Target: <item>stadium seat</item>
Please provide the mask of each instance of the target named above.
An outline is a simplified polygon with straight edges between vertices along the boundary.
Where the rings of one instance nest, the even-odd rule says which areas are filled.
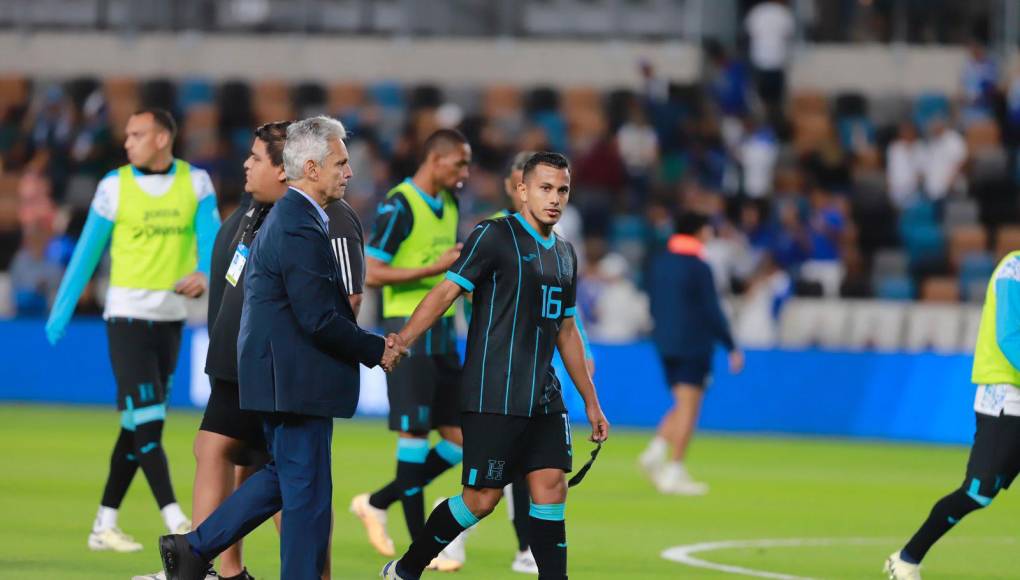
[[[921,283],[920,299],[925,302],[940,302],[955,303],[959,301],[960,297],[960,289],[956,278],[940,276],[934,276],[926,279]]]
[[[958,271],[966,257],[972,254],[982,254],[987,251],[988,241],[988,236],[984,227],[979,225],[961,225],[950,229],[948,233],[948,251],[950,263],[953,271]]]
[[[919,303],[909,307],[906,319],[906,329],[904,343],[904,349],[910,352],[919,352],[929,350],[933,350],[940,353],[950,353],[959,351],[961,333],[963,326],[963,308],[956,304],[941,304]]]
[[[902,344],[905,313],[908,305],[900,302],[881,300],[866,300],[864,301],[855,301],[852,305],[848,331],[847,342],[848,347],[855,350],[865,350],[872,349],[884,352],[894,352],[900,349]]]
[[[156,107],[164,109],[176,114],[177,96],[177,86],[170,79],[154,79],[144,82],[140,89],[140,98],[142,106],[147,107]]]
[[[208,79],[197,77],[190,77],[182,80],[178,88],[178,108],[184,115],[193,107],[199,105],[209,105],[215,103],[215,91],[213,85]]]
[[[794,91],[790,98],[789,105],[789,110],[793,116],[800,114],[819,114],[827,116],[830,115],[828,97],[822,91],[807,89],[801,89]]]
[[[65,187],[65,202],[73,207],[82,208],[88,208],[94,196],[98,183],[96,179],[90,175],[80,174],[75,174],[70,177]]]
[[[256,126],[264,123],[295,118],[294,107],[291,97],[289,85],[281,81],[268,80],[256,83],[253,87],[252,96],[252,109]]]
[[[967,147],[969,152],[973,153],[1000,146],[1001,142],[1000,130],[997,124],[989,119],[984,121],[976,122],[967,127],[965,136]]]
[[[872,98],[869,103],[870,116],[874,124],[878,127],[891,127],[896,125],[909,115],[911,107],[909,100],[901,96],[893,94],[887,94]]]
[[[951,114],[951,105],[948,97],[941,93],[930,92],[922,94],[915,99],[913,111],[913,118],[915,125],[924,130],[932,119],[938,117],[949,118]]]
[[[877,297],[884,300],[897,301],[906,301],[913,300],[915,296],[915,288],[911,279],[905,275],[892,275],[878,279],[874,284],[875,292]]]
[[[107,103],[110,128],[116,141],[124,139],[124,130],[128,119],[140,106],[140,98],[137,81],[132,78],[118,77],[104,79],[103,88]]]
[[[1001,260],[1002,257],[1013,251],[1020,251],[1020,225],[1012,224],[1008,224],[999,227],[996,233],[995,254],[996,260]]]
[[[297,112],[297,116],[301,118],[305,118],[321,114],[328,114],[327,103],[327,94],[325,89],[321,84],[313,82],[305,82],[297,85],[293,88],[292,95],[294,106]]]
[[[960,266],[959,283],[963,299],[970,302],[982,302],[986,285],[996,265],[993,256],[988,252],[966,254]]]
[[[944,208],[943,221],[943,225],[948,228],[958,227],[957,226],[978,224],[979,218],[979,206],[973,199],[948,199]]]
[[[19,75],[5,75],[0,77],[0,118],[5,118],[9,108],[27,103],[30,96],[30,83],[27,78]]]
[[[887,248],[879,250],[875,255],[873,259],[872,274],[875,278],[876,286],[878,280],[892,276],[903,276],[907,275],[909,266],[908,256],[900,249]]]

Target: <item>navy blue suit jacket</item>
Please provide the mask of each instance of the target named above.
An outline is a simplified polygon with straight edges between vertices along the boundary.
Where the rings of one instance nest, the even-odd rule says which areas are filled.
[[[255,239],[244,274],[245,291],[238,342],[238,362],[241,408],[251,410],[331,417],[352,417],[357,406],[360,385],[359,362],[371,367],[379,364],[385,348],[384,339],[358,328],[324,225],[312,204],[295,190],[289,189],[269,213]]]

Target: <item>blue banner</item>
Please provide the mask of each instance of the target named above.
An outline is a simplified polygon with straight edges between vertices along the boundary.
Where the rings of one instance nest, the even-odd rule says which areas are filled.
[[[749,351],[745,373],[734,376],[727,373],[725,357],[720,354],[715,365],[715,377],[707,392],[700,426],[711,430],[754,433],[779,433],[954,443],[970,443],[973,435],[973,386],[970,382],[971,359],[965,355],[852,353],[813,350],[793,351]],[[5,372],[0,384],[0,400],[114,405],[115,392],[103,322],[77,319],[56,348],[46,343],[42,320],[0,321],[0,366]],[[596,381],[605,412],[614,426],[653,427],[673,403],[656,353],[650,342],[618,346],[592,345],[596,363]],[[171,397],[171,406],[202,406],[208,395],[208,384],[203,374],[206,339],[205,329],[186,329]],[[378,415],[386,413],[384,373],[376,369],[364,373],[359,415]],[[563,379],[565,397],[574,420],[585,421],[583,405],[557,359],[557,371]]]

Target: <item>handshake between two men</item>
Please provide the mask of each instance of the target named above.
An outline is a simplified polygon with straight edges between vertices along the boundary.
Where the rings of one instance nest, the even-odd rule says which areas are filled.
[[[381,360],[379,365],[387,372],[392,372],[403,358],[409,354],[409,348],[406,342],[396,333],[390,333],[386,338],[386,346]]]

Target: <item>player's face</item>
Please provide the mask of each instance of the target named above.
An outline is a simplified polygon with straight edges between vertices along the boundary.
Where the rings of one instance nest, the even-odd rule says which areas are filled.
[[[514,210],[518,212],[521,210],[522,205],[518,191],[518,185],[522,183],[523,179],[523,169],[514,169],[504,181],[505,192],[510,199]]]
[[[353,174],[350,164],[349,156],[346,146],[340,139],[330,142],[330,152],[321,165],[317,166],[318,172],[317,182],[322,192],[329,201],[342,199],[346,192],[347,185]]]
[[[286,191],[286,179],[283,167],[273,165],[267,149],[266,143],[260,139],[256,138],[252,146],[249,156],[244,164],[246,182],[245,183],[245,190],[249,192],[256,201],[263,203],[273,203],[281,197]]]
[[[467,144],[461,144],[441,153],[435,153],[433,173],[441,188],[450,191],[460,189],[469,176],[471,159],[471,147]]]
[[[133,115],[129,118],[126,129],[126,136],[124,147],[130,163],[136,167],[143,168],[149,168],[151,164],[157,161],[158,154],[169,146],[171,142],[170,132],[158,125],[150,112],[137,115]]]
[[[538,222],[550,227],[558,223],[569,200],[570,188],[570,170],[557,168],[547,165],[539,164],[531,173],[524,182],[519,185],[518,192],[525,211],[529,212]]]

